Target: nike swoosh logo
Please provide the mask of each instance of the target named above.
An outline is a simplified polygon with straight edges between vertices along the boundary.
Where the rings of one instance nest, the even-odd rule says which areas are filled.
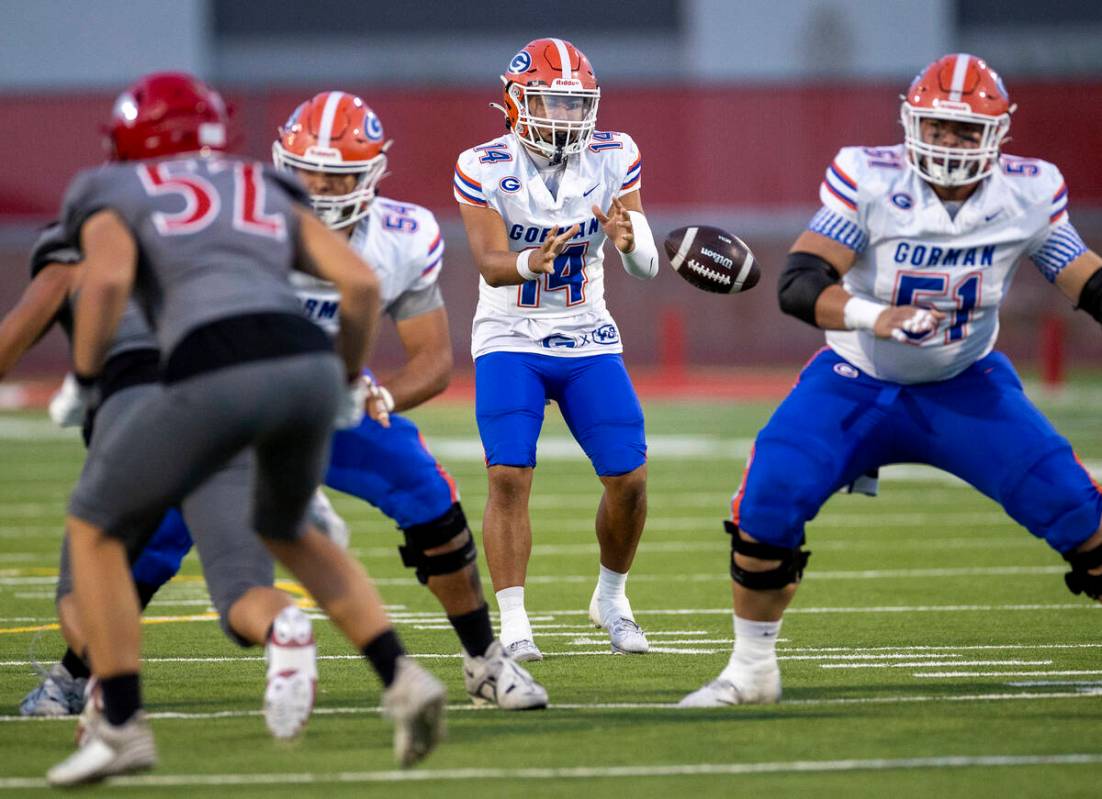
[[[984,221],[987,222],[991,221],[1000,215],[1003,212],[1000,210],[984,217]]]
[[[596,184],[588,190],[583,193],[583,197],[587,196],[599,187],[600,184]]]

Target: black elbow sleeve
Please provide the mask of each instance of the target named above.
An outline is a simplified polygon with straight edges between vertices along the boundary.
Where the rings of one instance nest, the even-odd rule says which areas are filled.
[[[1081,291],[1077,308],[1086,312],[1102,324],[1102,268],[1099,268],[1088,280]]]
[[[828,262],[817,255],[805,252],[792,252],[787,256],[786,265],[780,275],[778,285],[778,297],[781,310],[816,327],[815,306],[819,295],[827,288],[838,283],[840,279],[838,271]]]

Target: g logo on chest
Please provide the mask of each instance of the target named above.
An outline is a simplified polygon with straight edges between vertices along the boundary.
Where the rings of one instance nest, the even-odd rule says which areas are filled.
[[[514,176],[509,175],[502,178],[499,182],[499,186],[501,190],[507,193],[516,193],[521,187],[520,181]]]

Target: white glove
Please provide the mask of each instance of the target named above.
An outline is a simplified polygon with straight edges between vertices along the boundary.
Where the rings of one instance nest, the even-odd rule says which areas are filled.
[[[929,310],[919,309],[908,319],[902,323],[901,327],[893,330],[891,334],[895,340],[906,343],[911,340],[906,333],[923,334],[931,332],[937,327],[938,323],[937,319]]]
[[[363,418],[365,401],[368,395],[368,387],[364,378],[357,378],[348,385],[343,400],[338,408],[333,427],[338,430],[358,427]]]
[[[90,387],[82,387],[72,373],[67,373],[62,384],[50,399],[48,410],[51,420],[60,427],[78,427],[82,425],[93,400],[94,389]]]

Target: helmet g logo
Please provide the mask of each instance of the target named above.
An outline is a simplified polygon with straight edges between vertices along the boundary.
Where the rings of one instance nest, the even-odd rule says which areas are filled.
[[[517,74],[526,72],[531,67],[531,56],[527,51],[523,50],[516,54],[509,64],[508,71]]]
[[[380,121],[372,110],[366,111],[363,126],[364,132],[367,138],[372,141],[380,141],[383,137],[383,128]]]

